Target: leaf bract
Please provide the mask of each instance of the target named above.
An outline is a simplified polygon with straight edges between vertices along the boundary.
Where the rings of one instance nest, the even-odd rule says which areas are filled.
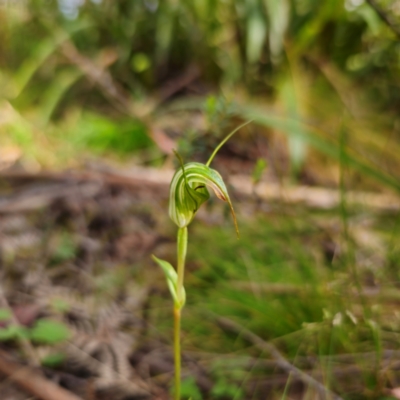
[[[175,304],[181,308],[185,304],[186,296],[184,288],[183,287],[182,294],[182,301],[180,302],[178,298],[178,293],[177,289],[178,283],[178,277],[177,273],[173,267],[169,262],[160,259],[153,255],[152,257],[155,262],[161,267],[164,272],[170,292]]]

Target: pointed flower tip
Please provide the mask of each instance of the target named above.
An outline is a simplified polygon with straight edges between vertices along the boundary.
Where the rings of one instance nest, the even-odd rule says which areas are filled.
[[[233,220],[237,237],[238,240],[240,238],[240,234],[238,225],[236,215],[234,211],[233,207],[230,201],[229,199],[228,203],[230,207]]]
[[[237,225],[235,222],[235,227],[237,238],[238,239],[240,239],[240,233]]]

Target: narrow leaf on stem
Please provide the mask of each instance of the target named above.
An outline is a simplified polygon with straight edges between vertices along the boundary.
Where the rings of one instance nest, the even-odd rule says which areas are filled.
[[[152,256],[153,260],[161,267],[164,272],[169,289],[175,305],[179,308],[181,308],[184,306],[186,299],[185,289],[182,286],[182,299],[183,300],[179,301],[177,288],[178,284],[178,277],[177,273],[173,267],[169,262],[160,259],[153,255]]]

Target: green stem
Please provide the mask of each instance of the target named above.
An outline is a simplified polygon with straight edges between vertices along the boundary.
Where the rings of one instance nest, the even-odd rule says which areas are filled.
[[[208,160],[206,164],[207,168],[210,165],[213,159],[222,146],[239,130],[246,125],[252,122],[254,120],[249,120],[236,128],[224,138],[221,142],[215,149]]]
[[[184,273],[188,236],[187,227],[179,228],[177,236],[177,273],[178,275],[177,292],[178,303],[174,305],[174,351],[175,373],[175,387],[174,396],[175,400],[180,400],[181,370],[181,360],[180,337],[181,313],[184,303]]]
[[[181,309],[175,306],[174,309],[174,355],[175,373],[175,377],[174,400],[180,400],[180,389],[181,369],[181,365],[180,332]]]

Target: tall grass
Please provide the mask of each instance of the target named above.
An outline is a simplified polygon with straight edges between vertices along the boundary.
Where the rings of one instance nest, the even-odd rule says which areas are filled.
[[[292,363],[314,376],[327,387],[346,398],[375,398],[385,392],[390,374],[396,374],[388,362],[391,353],[399,349],[396,338],[400,334],[394,322],[390,297],[382,297],[386,290],[393,290],[393,282],[381,276],[380,271],[372,272],[370,267],[357,260],[369,248],[356,242],[353,235],[361,215],[353,211],[349,217],[352,227],[348,233],[356,258],[348,257],[349,248],[342,240],[343,231],[331,231],[332,239],[343,246],[334,260],[328,259],[323,248],[328,222],[340,225],[344,222],[340,209],[322,213],[299,209],[298,216],[277,205],[268,215],[255,214],[252,218],[240,221],[243,240],[237,242],[223,227],[210,230],[201,222],[194,223],[192,237],[196,245],[189,246],[186,283],[192,289],[186,305],[186,317],[183,323],[183,345],[187,354],[195,355],[211,376],[217,389],[223,381],[226,385],[226,393],[237,393],[231,398],[279,398],[284,391],[299,390],[295,379],[285,388],[285,374],[276,370],[270,356],[241,339],[240,333],[224,332],[217,324],[216,316],[228,317],[265,340],[274,343]],[[365,279],[370,279],[372,273],[383,295],[370,297]],[[197,373],[184,362],[185,375]],[[306,392],[313,389],[303,387],[302,398],[307,398]],[[369,215],[379,226],[380,216]],[[362,292],[357,291],[357,278],[361,282]],[[353,275],[353,261],[359,277]],[[346,376],[345,370],[352,371],[350,376]]]

